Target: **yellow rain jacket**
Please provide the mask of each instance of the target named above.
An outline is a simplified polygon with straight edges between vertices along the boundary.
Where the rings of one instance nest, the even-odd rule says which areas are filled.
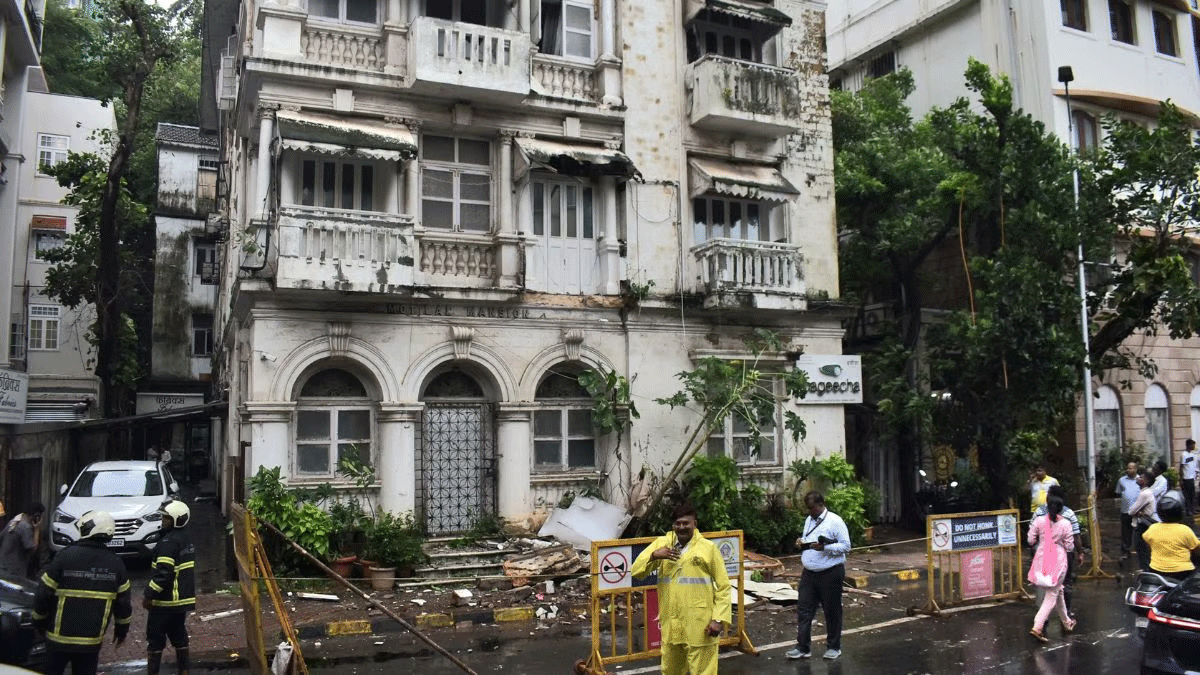
[[[642,578],[653,572],[658,572],[659,622],[663,644],[685,644],[696,647],[716,644],[720,637],[708,635],[706,629],[711,621],[716,620],[727,626],[731,621],[731,597],[730,584],[722,557],[714,544],[696,531],[678,560],[665,560],[651,559],[653,552],[662,547],[672,548],[676,543],[676,535],[672,531],[658,538],[643,551],[634,562],[631,572],[635,578]]]

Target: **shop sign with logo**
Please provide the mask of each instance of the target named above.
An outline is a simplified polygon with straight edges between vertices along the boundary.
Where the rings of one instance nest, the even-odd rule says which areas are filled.
[[[832,404],[859,403],[863,401],[861,355],[821,355],[803,354],[796,360],[796,368],[805,372],[808,382],[808,388],[805,397],[796,402],[803,404]]]
[[[22,424],[25,419],[28,391],[28,377],[26,373],[4,369],[0,369],[0,424]]]

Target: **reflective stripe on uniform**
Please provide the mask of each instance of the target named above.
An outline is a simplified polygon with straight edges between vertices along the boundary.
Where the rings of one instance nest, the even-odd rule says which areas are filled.
[[[152,600],[152,606],[157,607],[175,607],[194,604],[195,601],[192,597],[187,599],[179,600]]]
[[[70,597],[96,599],[110,601],[117,598],[118,592],[95,591],[75,589],[58,589],[58,595],[63,598]]]
[[[176,563],[174,559],[170,557],[164,556],[156,559],[155,564],[156,566],[160,564],[165,564],[174,568]]]
[[[103,640],[103,634],[96,637],[78,637],[62,635],[56,632],[49,632],[46,637],[54,642],[63,644],[80,645],[85,645],[89,646],[102,644]]]
[[[41,579],[42,583],[43,583],[51,589],[54,590],[58,588],[58,583],[54,579],[50,577],[48,573],[43,573]]]
[[[678,577],[673,579],[674,583],[683,584],[712,585],[712,581],[711,579],[699,577]]]
[[[150,581],[148,585],[153,591],[157,593],[163,590],[155,581]]]

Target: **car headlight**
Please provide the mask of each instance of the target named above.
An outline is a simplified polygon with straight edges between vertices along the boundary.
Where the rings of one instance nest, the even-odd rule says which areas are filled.
[[[56,509],[55,516],[55,522],[60,523],[73,523],[76,521],[76,517],[66,513],[60,509]]]
[[[154,512],[141,517],[144,522],[157,522],[162,520],[162,514],[158,512]]]

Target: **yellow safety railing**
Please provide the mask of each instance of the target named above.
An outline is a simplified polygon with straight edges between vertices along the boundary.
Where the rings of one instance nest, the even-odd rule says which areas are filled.
[[[995,511],[931,515],[927,517],[927,605],[922,608],[909,608],[909,614],[939,614],[941,609],[966,602],[1028,597],[1024,590],[1024,572],[1020,542],[1019,512],[1015,509]]]
[[[1082,527],[1085,521],[1088,528],[1089,542],[1091,549],[1091,564],[1088,570],[1079,575],[1078,579],[1116,579],[1115,575],[1102,570],[1103,554],[1101,546],[1100,522],[1097,501],[1094,493],[1089,495],[1087,510],[1080,519]],[[1081,515],[1077,512],[1077,516]]]

